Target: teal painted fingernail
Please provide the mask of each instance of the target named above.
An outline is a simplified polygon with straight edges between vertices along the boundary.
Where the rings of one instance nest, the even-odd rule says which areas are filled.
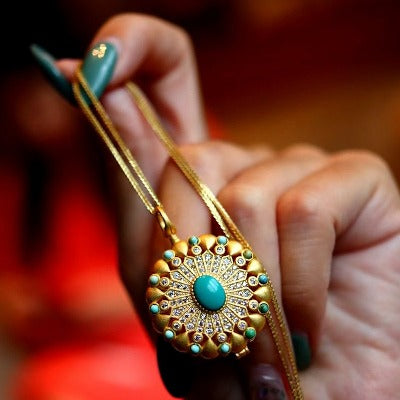
[[[75,99],[73,93],[71,84],[60,71],[55,64],[55,60],[53,56],[37,44],[33,44],[29,47],[34,58],[38,64],[42,72],[47,79],[58,92],[66,99],[73,104],[75,104]]]
[[[307,334],[297,332],[291,334],[293,346],[294,351],[296,359],[296,363],[299,370],[305,370],[310,366],[311,362],[311,350]]]
[[[99,42],[88,51],[82,65],[82,73],[86,80],[90,88],[96,97],[100,98],[112,77],[118,56],[116,48],[114,45],[108,42]],[[82,95],[89,104],[89,100],[85,94]]]

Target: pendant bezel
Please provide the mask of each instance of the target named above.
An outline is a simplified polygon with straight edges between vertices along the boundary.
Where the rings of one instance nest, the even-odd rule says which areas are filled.
[[[223,236],[215,236],[211,234],[193,236],[186,240],[177,240],[154,265],[146,295],[153,326],[176,350],[209,359],[232,354],[239,356],[248,353],[248,343],[254,340],[257,334],[264,326],[266,322],[265,316],[269,313],[269,303],[271,295],[269,278],[263,267],[251,250],[243,247],[241,243]],[[205,292],[195,294],[194,284],[198,279],[207,275],[210,281],[217,280],[220,286],[214,283],[213,289],[218,291],[207,293],[207,287]],[[222,306],[215,298],[207,298],[207,295],[223,298],[221,291],[222,289],[226,298]],[[213,309],[207,309],[203,304],[214,304],[218,305]]]

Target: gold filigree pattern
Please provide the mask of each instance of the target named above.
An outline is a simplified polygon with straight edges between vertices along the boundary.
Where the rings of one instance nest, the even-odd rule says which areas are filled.
[[[245,248],[237,241],[229,240],[224,236],[217,236],[206,234],[175,243],[172,248],[164,252],[163,257],[155,263],[153,273],[150,277],[146,296],[154,327],[178,350],[207,358],[214,358],[220,355],[239,354],[246,352],[248,342],[252,341],[265,324],[265,316],[269,311],[268,301],[270,300],[269,279],[263,267],[250,250]],[[195,285],[203,279],[212,286],[202,285]]]

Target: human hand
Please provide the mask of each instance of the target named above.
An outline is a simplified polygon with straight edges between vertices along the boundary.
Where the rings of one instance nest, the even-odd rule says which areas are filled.
[[[399,332],[398,323],[400,307],[397,301],[399,288],[400,224],[400,204],[398,190],[387,166],[375,155],[360,151],[351,151],[328,155],[315,149],[304,147],[293,147],[258,160],[250,150],[242,159],[228,144],[208,143],[182,149],[214,190],[266,266],[284,305],[285,313],[292,331],[306,333],[310,339],[314,356],[310,367],[301,374],[301,380],[306,399],[355,399],[394,398],[398,392],[399,354]],[[172,201],[172,191],[184,192],[186,184],[171,165],[164,174],[165,191],[161,191],[164,205],[171,208],[173,219],[185,234],[201,229],[210,229],[209,223],[199,204],[198,219],[192,217],[189,223],[179,210],[192,208],[196,201],[186,194]],[[245,362],[251,372],[251,364],[278,364],[270,338],[267,334],[254,343],[251,354]],[[240,397],[238,387],[221,383],[219,394],[213,397],[208,388],[201,385],[205,377],[201,376],[193,398],[230,398],[235,390],[235,398],[245,398],[246,388]],[[253,386],[262,385],[263,378],[251,374],[247,379]],[[226,172],[226,166],[231,166],[233,157],[239,170]],[[218,374],[217,370],[207,369],[208,382]],[[219,386],[217,378],[212,390]]]
[[[130,78],[145,84],[144,88],[183,153],[205,182],[219,198],[265,265],[285,310],[290,330],[307,334],[313,350],[312,365],[300,375],[306,399],[376,398],[393,399],[398,392],[400,328],[398,324],[400,305],[397,301],[400,279],[400,200],[396,184],[386,165],[374,155],[358,150],[329,155],[311,147],[295,146],[280,152],[256,148],[241,149],[233,144],[207,141],[191,43],[182,31],[162,21],[138,15],[125,15],[112,18],[100,29],[93,42],[105,41],[115,43],[119,57],[112,79],[102,100],[113,120],[152,183],[182,238],[212,231],[212,223],[207,210],[175,166],[167,161],[167,156],[120,85]],[[169,350],[167,344],[159,343],[159,355],[169,354],[170,359],[160,358],[161,372],[169,389],[180,395],[187,389],[189,398],[246,398],[250,390],[261,399],[263,383],[258,366],[272,364],[281,369],[271,338],[266,328],[253,343],[250,355],[236,364],[228,361],[200,361]],[[136,307],[148,325],[147,308],[144,301],[149,269],[160,250],[155,244],[159,242],[152,220],[122,176],[117,171],[117,178],[121,274]],[[57,66],[71,79],[78,61],[60,61]],[[182,377],[170,382],[170,375]]]

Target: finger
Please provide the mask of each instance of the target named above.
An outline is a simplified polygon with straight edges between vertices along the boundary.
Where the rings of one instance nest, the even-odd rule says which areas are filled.
[[[277,215],[280,243],[282,278],[282,287],[285,311],[292,329],[307,334],[314,352],[317,346],[321,324],[326,304],[331,273],[332,257],[334,252],[352,250],[370,245],[380,237],[390,234],[390,230],[394,228],[393,220],[384,219],[386,207],[395,200],[383,197],[383,193],[395,193],[395,190],[383,191],[378,189],[390,182],[388,170],[376,157],[365,153],[352,152],[338,155],[324,168],[306,178],[289,190],[279,199]]]
[[[319,151],[301,148],[292,149],[281,155],[284,161],[263,155],[258,158],[256,149],[245,157],[241,158],[239,152],[231,148],[211,147],[212,143],[199,152],[195,145],[193,154],[187,154],[191,163],[215,193],[230,193],[222,187],[229,188],[233,181],[241,185],[250,186],[252,181],[255,187],[262,186],[262,182],[281,182],[287,180],[287,174],[293,175],[293,181],[299,179],[313,168],[317,168],[324,158]],[[184,232],[187,238],[192,235],[207,232],[210,227],[210,221],[209,212],[199,200],[198,196],[188,184],[180,175],[172,165],[163,177],[165,184],[161,188],[163,203],[167,206],[171,205],[171,215],[176,223],[179,232]],[[247,371],[238,375],[242,377],[249,373],[251,365],[255,362],[260,363],[272,363],[279,364],[274,345],[267,331],[263,331],[253,344],[251,355],[245,358],[243,365]],[[254,219],[239,221],[245,225],[245,238],[252,240],[258,237],[258,229],[262,230],[260,236],[264,234],[261,227],[264,223],[269,224],[262,213],[254,215]],[[279,186],[272,186],[269,191],[264,193],[266,200],[272,193],[271,200],[271,225],[275,227],[275,203],[279,193],[275,193]],[[181,364],[185,370],[193,370],[198,364],[188,355]],[[218,385],[219,379],[214,380],[202,388],[202,395]],[[230,386],[237,385],[238,376],[236,374],[225,377]],[[215,368],[213,363],[209,363],[207,370],[213,375],[218,376],[219,372]],[[304,162],[304,168],[299,167],[299,159]],[[164,376],[164,372],[162,367],[160,375]],[[277,247],[276,240],[271,246]],[[190,148],[186,148],[186,153],[190,152]],[[190,210],[190,219],[188,213],[184,210]],[[236,195],[234,189],[231,194]],[[302,175],[298,172],[303,169]],[[168,184],[175,181],[174,185]],[[212,392],[207,394],[212,397]],[[250,233],[250,239],[246,234]],[[161,346],[169,346],[168,343]],[[180,193],[185,193],[182,197]]]
[[[119,212],[118,218],[120,266],[122,279],[137,307],[138,311],[148,327],[150,327],[147,309],[144,302],[148,274],[151,264],[152,254],[162,254],[163,249],[150,246],[150,241],[161,244],[165,243],[158,226],[154,227],[153,221],[128,184],[124,176],[120,173],[117,174],[119,181],[116,185],[119,191],[117,208]],[[209,231],[210,218],[207,211],[198,196],[183,177],[182,173],[177,171],[176,167],[170,162],[162,180],[163,184],[159,190],[161,200],[169,216],[178,228],[179,237],[185,238],[187,234],[197,232],[204,233]],[[214,145],[206,143],[202,146],[208,147],[207,156],[197,156],[196,145],[189,145],[182,149],[192,165],[205,181],[211,182],[212,189],[222,184],[216,177],[221,176],[221,171],[226,170],[233,174],[246,163],[254,162],[270,155],[270,151],[257,149],[251,155],[235,146],[215,142]],[[230,154],[237,158],[237,163],[230,169],[220,160],[228,160]],[[206,157],[214,162],[217,167],[213,168],[211,162],[206,162],[207,169],[203,162]],[[179,201],[185,199],[185,204],[180,204]],[[148,247],[148,251],[144,251]]]
[[[303,146],[293,146],[278,154],[273,158],[267,159],[260,163],[237,174],[218,194],[219,199],[253,248],[258,257],[268,269],[275,283],[278,294],[280,293],[279,250],[276,223],[276,205],[279,197],[288,189],[306,176],[319,168],[327,162],[327,158],[319,149]]]
[[[208,186],[213,193],[218,193],[227,183],[244,170],[253,166],[265,160],[273,157],[273,152],[266,148],[257,148],[246,150],[234,144],[217,141],[209,141],[199,145],[189,145],[181,146],[180,150],[192,168],[203,182]],[[210,232],[211,216],[202,199],[175,164],[170,162],[165,169],[160,190],[160,197],[170,216],[174,220],[181,237],[186,238],[193,235],[198,235]],[[186,212],[190,210],[190,219]]]
[[[175,164],[171,161],[167,164],[162,176],[159,192],[161,201],[169,217],[175,226],[179,237],[183,239],[208,233],[212,233],[214,223],[209,210],[199,195]],[[273,155],[270,151],[257,149],[250,151],[245,150],[233,144],[215,141],[199,144],[182,146],[180,150],[191,166],[203,182],[215,193],[242,170],[247,168]],[[156,225],[154,235],[153,246],[155,254],[161,254],[165,249],[165,240],[163,240],[161,230]],[[217,234],[224,234],[219,226]],[[229,163],[233,158],[235,162]]]
[[[242,400],[246,399],[243,388],[247,385],[243,381],[245,376],[242,372],[239,364],[235,359],[228,356],[226,359],[214,360],[207,360],[195,359],[191,356],[187,354],[178,352],[160,336],[157,341],[157,357],[160,374],[167,390],[175,397],[193,400],[206,398],[212,400],[218,400],[231,399]]]
[[[233,360],[206,361],[193,358],[193,356],[179,353],[163,340],[158,340],[157,347],[160,373],[166,386],[173,395],[183,396],[190,392],[189,398],[203,398],[206,394],[211,399],[218,399],[231,398],[244,399],[242,382],[240,378],[241,374]],[[185,146],[180,149],[191,165],[201,178],[210,187],[213,192],[217,192],[230,180],[242,170],[272,156],[271,151],[263,149],[254,149],[248,151],[231,144],[219,142],[208,142],[203,144]],[[177,228],[178,235],[182,238],[186,238],[212,232],[212,224],[210,213],[198,195],[173,163],[169,163],[164,172],[160,189],[160,196],[167,212]],[[156,245],[156,252],[162,254],[162,248]],[[155,241],[161,244],[165,242],[160,237]],[[171,363],[176,367],[171,372]],[[168,354],[168,361],[164,358]],[[218,234],[223,234],[219,229]]]
[[[244,171],[229,183],[219,194],[219,198],[253,248],[257,256],[263,263],[273,283],[280,303],[282,304],[280,286],[281,280],[278,235],[276,224],[276,205],[280,196],[288,189],[306,176],[320,168],[327,162],[327,157],[318,149],[302,146],[295,146],[283,152],[275,158],[266,161]],[[252,356],[245,361],[249,371],[252,364],[272,364],[281,369],[280,363],[273,339],[267,328],[257,335],[257,340],[253,343]]]
[[[117,85],[128,79],[147,74],[150,91],[156,95],[158,104],[162,106],[159,110],[164,121],[168,121],[175,139],[182,144],[203,140],[206,135],[206,130],[203,122],[196,74],[192,57],[192,50],[185,34],[176,27],[156,19],[132,14],[112,18],[100,29],[93,42],[108,40],[114,44],[118,51],[119,57],[111,84],[112,89],[101,98],[115,126],[128,145],[154,190],[157,190],[159,177],[167,159],[167,154],[134,104],[130,95]],[[119,246],[120,264],[122,277],[132,297],[137,304],[143,303],[146,280],[142,280],[149,263],[149,255],[146,249],[152,233],[152,219],[147,213],[137,196],[117,169],[111,180],[117,200],[116,209],[118,213]],[[74,62],[66,61],[58,63],[61,69],[64,64],[64,70],[70,69],[70,76],[74,71]]]
[[[90,47],[100,42],[109,42],[116,46],[118,54],[118,60],[111,80],[108,85],[109,90],[120,86],[130,79],[139,80],[145,84],[146,92],[169,129],[178,135],[174,138],[181,143],[203,140],[206,134],[206,130],[193,48],[189,36],[180,28],[167,22],[154,17],[131,13],[118,15],[108,20],[99,30],[95,36]],[[72,80],[78,63],[76,60],[61,60],[57,64],[67,77]]]

